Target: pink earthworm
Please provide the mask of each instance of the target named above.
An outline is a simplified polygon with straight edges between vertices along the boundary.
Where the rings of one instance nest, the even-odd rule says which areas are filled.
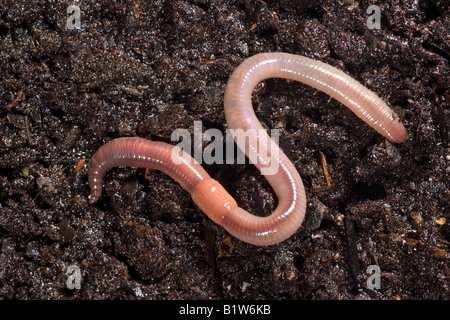
[[[110,141],[99,149],[91,159],[88,175],[91,188],[90,203],[97,201],[101,194],[103,179],[108,169],[118,166],[127,166],[151,168],[161,170],[183,186],[191,195],[194,202],[216,223],[222,226],[231,234],[241,240],[254,245],[272,245],[284,241],[297,231],[304,219],[306,208],[306,198],[303,184],[299,174],[289,159],[270,138],[259,122],[252,107],[251,98],[254,88],[263,80],[269,78],[279,78],[292,79],[309,85],[328,94],[349,108],[359,117],[390,141],[399,143],[404,140],[406,133],[405,129],[393,111],[374,93],[343,72],[327,64],[302,56],[284,53],[261,53],[253,56],[244,61],[231,75],[227,84],[224,97],[224,106],[226,119],[229,129],[242,129],[247,136],[242,140],[238,133],[234,136],[235,142],[249,158],[251,149],[257,153],[252,162],[262,173],[271,163],[276,162],[278,170],[264,175],[278,197],[278,206],[272,214],[266,217],[258,217],[239,207],[233,197],[192,158],[177,147],[161,142],[156,142],[138,138],[120,138]],[[265,148],[260,148],[259,141],[267,141],[261,145]]]

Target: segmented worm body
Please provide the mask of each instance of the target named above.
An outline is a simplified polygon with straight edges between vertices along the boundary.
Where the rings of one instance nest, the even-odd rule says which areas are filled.
[[[165,143],[151,141],[140,138],[120,138],[107,143],[98,150],[91,160],[89,168],[89,180],[91,187],[91,203],[97,201],[101,194],[103,178],[109,168],[120,166],[144,167],[161,170],[178,182],[190,193],[194,201],[213,221],[222,226],[230,233],[241,240],[256,245],[270,245],[278,243],[290,237],[300,226],[304,218],[306,207],[305,191],[300,176],[292,163],[271,139],[263,129],[252,108],[251,95],[257,84],[266,78],[282,78],[291,79],[304,83],[324,92],[342,103],[377,131],[392,142],[403,142],[406,132],[393,111],[374,93],[343,72],[327,64],[301,56],[284,53],[262,53],[251,57],[243,62],[231,75],[225,90],[224,105],[227,124],[230,129],[242,129],[246,135],[243,140],[238,134],[234,137],[236,143],[249,158],[251,152],[257,152],[252,162],[263,173],[273,163],[277,164],[275,172],[266,173],[265,176],[278,197],[278,206],[272,214],[266,217],[258,217],[239,207],[233,197],[192,158],[176,147]]]

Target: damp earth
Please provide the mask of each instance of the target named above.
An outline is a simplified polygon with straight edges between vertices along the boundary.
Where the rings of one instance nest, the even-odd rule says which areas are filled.
[[[207,1],[203,0],[135,1],[80,1],[80,28],[68,29],[69,1],[3,0],[0,9],[0,293],[2,299],[331,299],[450,299],[450,196],[449,192],[450,18],[449,1],[377,1],[380,12],[380,29],[368,29],[367,1]],[[193,131],[194,121],[201,121],[204,131],[213,128],[226,132],[222,95],[229,75],[246,57],[270,50],[305,55],[342,69],[379,95],[399,115],[409,134],[404,143],[392,145],[336,101],[302,84],[276,79],[266,80],[256,88],[253,97],[254,110],[265,127],[280,129],[279,144],[302,176],[308,199],[306,220],[296,234],[283,243],[268,247],[256,247],[236,240],[212,222],[194,205],[188,193],[161,172],[130,168],[114,168],[106,176],[102,198],[94,205],[89,204],[88,160],[101,145],[117,137],[134,136],[171,143],[171,133],[179,127]],[[277,199],[267,182],[251,164],[211,164],[204,167],[213,178],[221,182],[243,208],[258,215],[267,215],[277,206]],[[81,279],[79,289],[67,285],[71,265],[79,268]],[[370,286],[370,269],[377,265],[382,283],[376,288]]]

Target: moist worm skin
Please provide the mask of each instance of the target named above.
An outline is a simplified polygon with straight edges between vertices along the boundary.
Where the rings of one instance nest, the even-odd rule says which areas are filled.
[[[89,181],[91,188],[91,203],[97,201],[101,194],[103,177],[108,169],[118,166],[126,166],[143,167],[161,170],[178,182],[190,193],[195,203],[215,222],[222,226],[231,234],[243,241],[256,245],[270,245],[278,243],[290,237],[300,226],[304,219],[306,208],[306,198],[303,183],[295,167],[287,157],[270,138],[257,119],[252,107],[251,98],[252,93],[257,84],[266,78],[282,78],[295,80],[311,86],[326,93],[346,106],[378,132],[392,142],[403,142],[406,132],[393,111],[374,93],[343,72],[329,65],[302,56],[283,53],[262,53],[251,57],[243,62],[231,75],[226,87],[224,99],[225,116],[229,129],[242,129],[248,136],[244,139],[235,134],[235,142],[247,156],[251,156],[251,150],[257,151],[255,165],[262,173],[272,164],[276,162],[278,170],[264,174],[278,197],[278,206],[272,214],[266,217],[257,217],[239,207],[236,202],[216,180],[212,179],[200,165],[191,157],[181,152],[183,160],[174,162],[171,156],[175,147],[165,143],[151,141],[140,138],[120,138],[107,143],[98,150],[91,160],[89,168]]]
[[[152,141],[137,137],[128,137],[115,139],[102,146],[94,155],[91,159],[88,171],[89,183],[91,188],[90,203],[96,202],[101,197],[103,179],[106,173],[110,168],[122,166],[126,166],[155,169],[162,171],[171,177],[191,193],[196,185],[202,180],[210,178],[209,174],[205,171],[201,165],[188,155],[188,161],[183,161],[181,156],[179,157],[181,165],[174,165],[172,158],[172,152],[176,147],[163,142]]]

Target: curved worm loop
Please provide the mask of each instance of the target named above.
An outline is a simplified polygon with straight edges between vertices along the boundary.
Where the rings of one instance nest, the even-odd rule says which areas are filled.
[[[222,226],[234,236],[246,242],[257,245],[269,245],[278,243],[290,237],[299,227],[304,219],[306,207],[306,198],[302,181],[296,169],[287,157],[270,138],[257,119],[252,107],[251,99],[252,91],[258,83],[267,78],[284,78],[299,81],[325,92],[348,107],[359,117],[392,142],[403,142],[406,132],[393,111],[374,93],[343,72],[329,65],[301,56],[283,53],[262,53],[245,60],[232,74],[227,84],[224,99],[225,115],[229,128],[235,130],[235,142],[245,153],[265,176],[278,197],[278,206],[272,214],[266,217],[257,217],[237,206],[236,202],[217,181],[213,180],[195,160],[168,144],[150,141],[139,138],[121,138],[111,141],[100,148],[92,158],[89,169],[89,180],[91,187],[91,203],[100,197],[104,175],[109,168],[117,166],[129,166],[155,168],[166,173],[178,182],[191,194],[194,201],[212,220]],[[172,158],[173,154],[178,154],[179,158]]]

